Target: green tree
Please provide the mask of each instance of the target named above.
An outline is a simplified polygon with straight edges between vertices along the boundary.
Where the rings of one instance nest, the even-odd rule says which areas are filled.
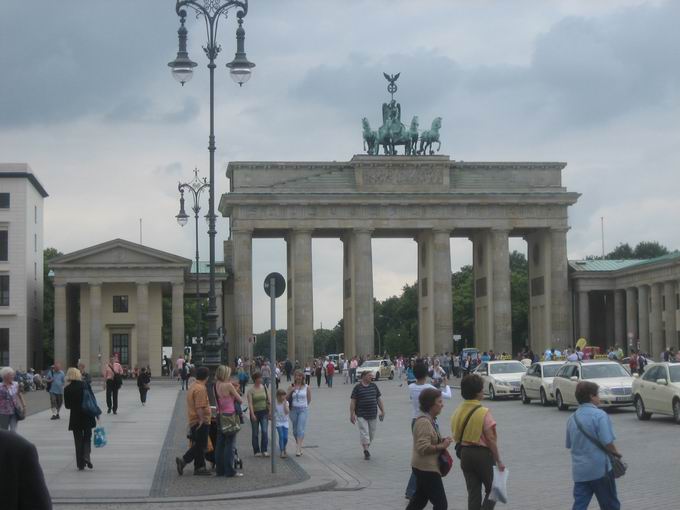
[[[44,352],[44,357],[43,362],[46,367],[53,363],[54,353],[54,286],[52,280],[49,276],[49,261],[63,254],[53,247],[44,248],[43,255],[43,282],[44,286],[43,297],[43,318],[42,333]]]
[[[655,241],[646,242],[644,241],[637,244],[634,251],[634,258],[639,259],[649,259],[658,257],[669,254],[668,248]]]
[[[473,345],[474,335],[474,280],[473,265],[462,266],[460,270],[452,274],[453,333],[456,335],[461,335],[462,341],[454,346],[458,350],[463,347]]]
[[[270,332],[268,329],[267,331],[257,334],[255,344],[253,348],[253,354],[256,356],[260,356],[269,359],[271,351],[270,344]],[[285,360],[287,356],[287,345],[288,343],[287,330],[283,329],[276,329],[276,354],[277,360]]]
[[[628,243],[621,243],[612,251],[605,256],[605,259],[614,260],[627,260],[636,258],[635,253],[633,249]]]
[[[523,346],[528,344],[529,328],[528,322],[529,316],[529,291],[528,264],[525,255],[514,250],[510,255],[511,283],[512,344],[513,348],[513,353],[518,352]]]

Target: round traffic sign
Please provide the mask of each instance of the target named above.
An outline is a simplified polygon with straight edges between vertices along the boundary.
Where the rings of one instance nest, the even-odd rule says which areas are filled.
[[[279,273],[273,272],[266,276],[264,283],[264,287],[265,293],[271,297],[272,295],[270,287],[271,280],[274,279],[274,297],[277,298],[283,295],[286,287],[286,283],[284,277]]]

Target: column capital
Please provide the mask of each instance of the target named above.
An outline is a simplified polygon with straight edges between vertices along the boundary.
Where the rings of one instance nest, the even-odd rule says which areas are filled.
[[[185,281],[183,280],[179,281],[172,281],[170,282],[173,288],[185,287]]]
[[[101,287],[103,284],[104,283],[100,280],[88,280],[87,283],[90,288],[95,287]]]
[[[510,230],[512,230],[508,227],[492,227],[489,229],[492,235],[500,235],[509,236]]]
[[[432,231],[435,235],[446,235],[450,237],[452,232],[452,229],[444,228],[433,228]]]
[[[55,289],[58,288],[67,288],[65,287],[69,284],[66,282],[54,282],[53,285]]]
[[[549,227],[550,234],[551,233],[562,233],[566,234],[572,228],[569,226],[560,226],[556,227]]]
[[[362,228],[355,228],[350,231],[354,233],[357,234],[371,235],[374,231],[374,229],[361,227]]]
[[[250,228],[240,227],[230,227],[230,232],[233,236],[233,234],[244,235],[252,235],[254,230],[254,229]]]
[[[150,283],[150,281],[146,280],[141,280],[143,281],[138,281],[136,282],[136,286],[137,288],[144,287],[148,287]]]

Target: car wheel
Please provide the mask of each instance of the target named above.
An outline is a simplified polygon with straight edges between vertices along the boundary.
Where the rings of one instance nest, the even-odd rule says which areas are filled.
[[[540,399],[541,405],[546,406],[550,405],[549,404],[549,400],[548,402],[547,396],[543,387],[541,387],[540,392]]]
[[[676,398],[675,398],[673,402],[673,415],[674,421],[678,424],[680,424],[680,399]]]
[[[496,396],[495,391],[493,387],[493,385],[489,385],[489,397],[491,401],[496,400]]]
[[[560,411],[563,411],[568,410],[569,406],[564,404],[562,396],[560,391],[558,390],[556,393],[556,398],[557,406]]]
[[[521,399],[523,404],[530,404],[531,400],[531,399],[527,397],[525,389],[523,386],[521,386],[520,391],[520,397]]]
[[[379,372],[380,371],[376,372],[375,376],[375,380],[378,381],[380,377],[380,373]]]
[[[394,378],[394,373],[393,371],[390,373],[389,380],[393,380]]]
[[[642,421],[650,420],[651,416],[651,413],[646,412],[642,399],[639,395],[635,397],[634,404],[636,412],[637,418]]]

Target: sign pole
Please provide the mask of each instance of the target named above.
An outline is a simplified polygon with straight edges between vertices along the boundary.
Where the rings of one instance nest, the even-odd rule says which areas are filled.
[[[272,276],[269,281],[271,290],[270,295],[271,317],[270,344],[270,369],[271,373],[270,382],[270,387],[271,431],[270,435],[271,453],[271,472],[275,474],[276,470],[275,460],[276,456],[276,438],[275,409],[277,400],[276,397],[276,379],[275,374],[276,352],[276,312],[275,308],[276,298],[276,279]]]

